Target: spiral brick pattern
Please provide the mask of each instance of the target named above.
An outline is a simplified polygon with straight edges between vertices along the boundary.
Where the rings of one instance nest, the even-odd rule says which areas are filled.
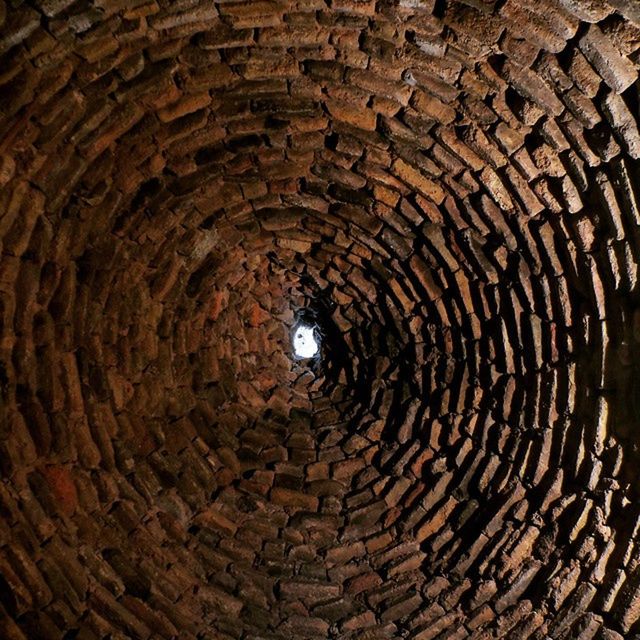
[[[640,637],[640,297],[638,265],[640,260],[640,4],[630,0],[0,0],[0,638],[11,640],[539,639],[614,640]],[[295,360],[290,333],[301,312],[311,314],[323,338],[319,361]]]

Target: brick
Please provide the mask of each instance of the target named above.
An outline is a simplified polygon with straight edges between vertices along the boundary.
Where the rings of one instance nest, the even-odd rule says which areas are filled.
[[[558,0],[558,4],[581,20],[591,23],[600,22],[610,14],[612,10],[610,3],[603,3],[596,0]]]
[[[15,161],[12,157],[5,154],[1,154],[0,157],[0,187],[5,186],[13,177],[15,173]]]
[[[191,10],[187,11],[173,13],[165,15],[155,15],[149,19],[151,27],[157,30],[167,30],[192,24],[191,23],[215,20],[218,18],[218,12],[215,6],[209,7],[204,6],[200,7],[195,7]]]
[[[359,109],[346,102],[338,100],[326,100],[325,103],[331,116],[354,127],[372,131],[376,130],[377,118],[376,113],[369,109]]]
[[[52,465],[44,468],[42,472],[50,487],[53,495],[59,503],[63,512],[69,516],[74,513],[78,505],[78,497],[77,492],[70,469],[66,467]]]
[[[184,96],[181,100],[158,111],[158,118],[163,122],[169,122],[185,115],[206,107],[211,103],[211,99],[208,93],[199,94]]]
[[[288,599],[299,599],[304,601],[310,606],[316,603],[323,602],[340,596],[341,590],[339,585],[329,583],[295,580],[284,580],[280,586],[280,592],[283,598]]]
[[[425,176],[418,170],[403,160],[399,159],[393,163],[392,168],[396,176],[406,184],[415,189],[423,195],[437,204],[441,204],[444,200],[445,194],[444,190],[436,183]]]
[[[549,86],[532,71],[513,64],[507,61],[503,67],[504,76],[522,96],[531,100],[549,114],[553,116],[559,116],[563,110],[563,105]]]
[[[319,502],[317,497],[305,494],[301,492],[278,487],[272,489],[270,496],[273,502],[279,505],[303,508],[313,511],[317,511]]]
[[[3,54],[22,42],[34,32],[38,27],[40,23],[40,15],[32,9],[28,8],[23,8],[22,10],[10,12],[8,15],[5,8],[5,15],[8,19],[5,18],[2,37],[0,37],[0,54]]]
[[[582,52],[608,85],[617,93],[623,93],[637,78],[637,72],[632,62],[627,58],[622,56],[613,43],[602,31],[598,26],[592,24],[579,41],[579,45]]]
[[[640,137],[637,124],[622,98],[616,93],[609,93],[606,97],[604,101],[603,107],[605,114],[611,125],[615,128],[625,144],[629,154],[632,158],[637,159],[640,153]]]
[[[387,606],[381,615],[381,619],[383,622],[390,621],[395,621],[401,619],[415,611],[423,602],[422,598],[416,594],[406,594],[398,601]]]
[[[545,7],[543,2],[533,4],[532,10],[513,1],[509,0],[501,9],[501,13],[512,23],[518,25],[528,25],[524,34],[525,38],[544,50],[554,53],[558,53],[564,49],[567,40],[571,39],[577,30],[578,20],[562,20],[558,6]]]
[[[73,4],[73,0],[38,0],[35,4],[47,17],[51,18],[63,11]]]
[[[612,6],[636,27],[640,29],[640,9],[633,0],[606,0]]]
[[[375,626],[376,622],[375,615],[370,610],[363,613],[355,615],[343,622],[341,627],[343,631],[356,631]]]

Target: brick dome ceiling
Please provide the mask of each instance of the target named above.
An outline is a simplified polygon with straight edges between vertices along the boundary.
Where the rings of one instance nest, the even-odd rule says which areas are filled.
[[[617,640],[640,637],[639,370],[640,137],[639,132],[640,5],[634,0],[76,0],[0,0],[0,637],[9,640],[539,639]],[[312,323],[323,342],[318,360],[295,359],[291,331],[301,317]]]

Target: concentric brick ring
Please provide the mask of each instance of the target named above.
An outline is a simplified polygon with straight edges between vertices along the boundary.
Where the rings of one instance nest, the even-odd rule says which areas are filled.
[[[639,321],[638,300],[640,11],[635,0],[261,0],[256,2],[0,0],[0,514],[0,636],[10,639],[390,639],[539,638],[615,640],[640,635],[637,462]],[[318,361],[296,360],[290,333],[301,312],[315,320],[324,339]]]

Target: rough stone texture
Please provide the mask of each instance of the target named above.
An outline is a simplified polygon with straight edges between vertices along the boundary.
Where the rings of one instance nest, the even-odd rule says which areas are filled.
[[[608,640],[640,637],[639,495],[640,323],[638,271],[640,245],[638,68],[640,61],[640,12],[636,0],[133,0],[0,0],[0,638],[11,640],[117,640],[468,639]],[[320,363],[293,360],[289,333],[302,307],[317,315],[324,337]]]

